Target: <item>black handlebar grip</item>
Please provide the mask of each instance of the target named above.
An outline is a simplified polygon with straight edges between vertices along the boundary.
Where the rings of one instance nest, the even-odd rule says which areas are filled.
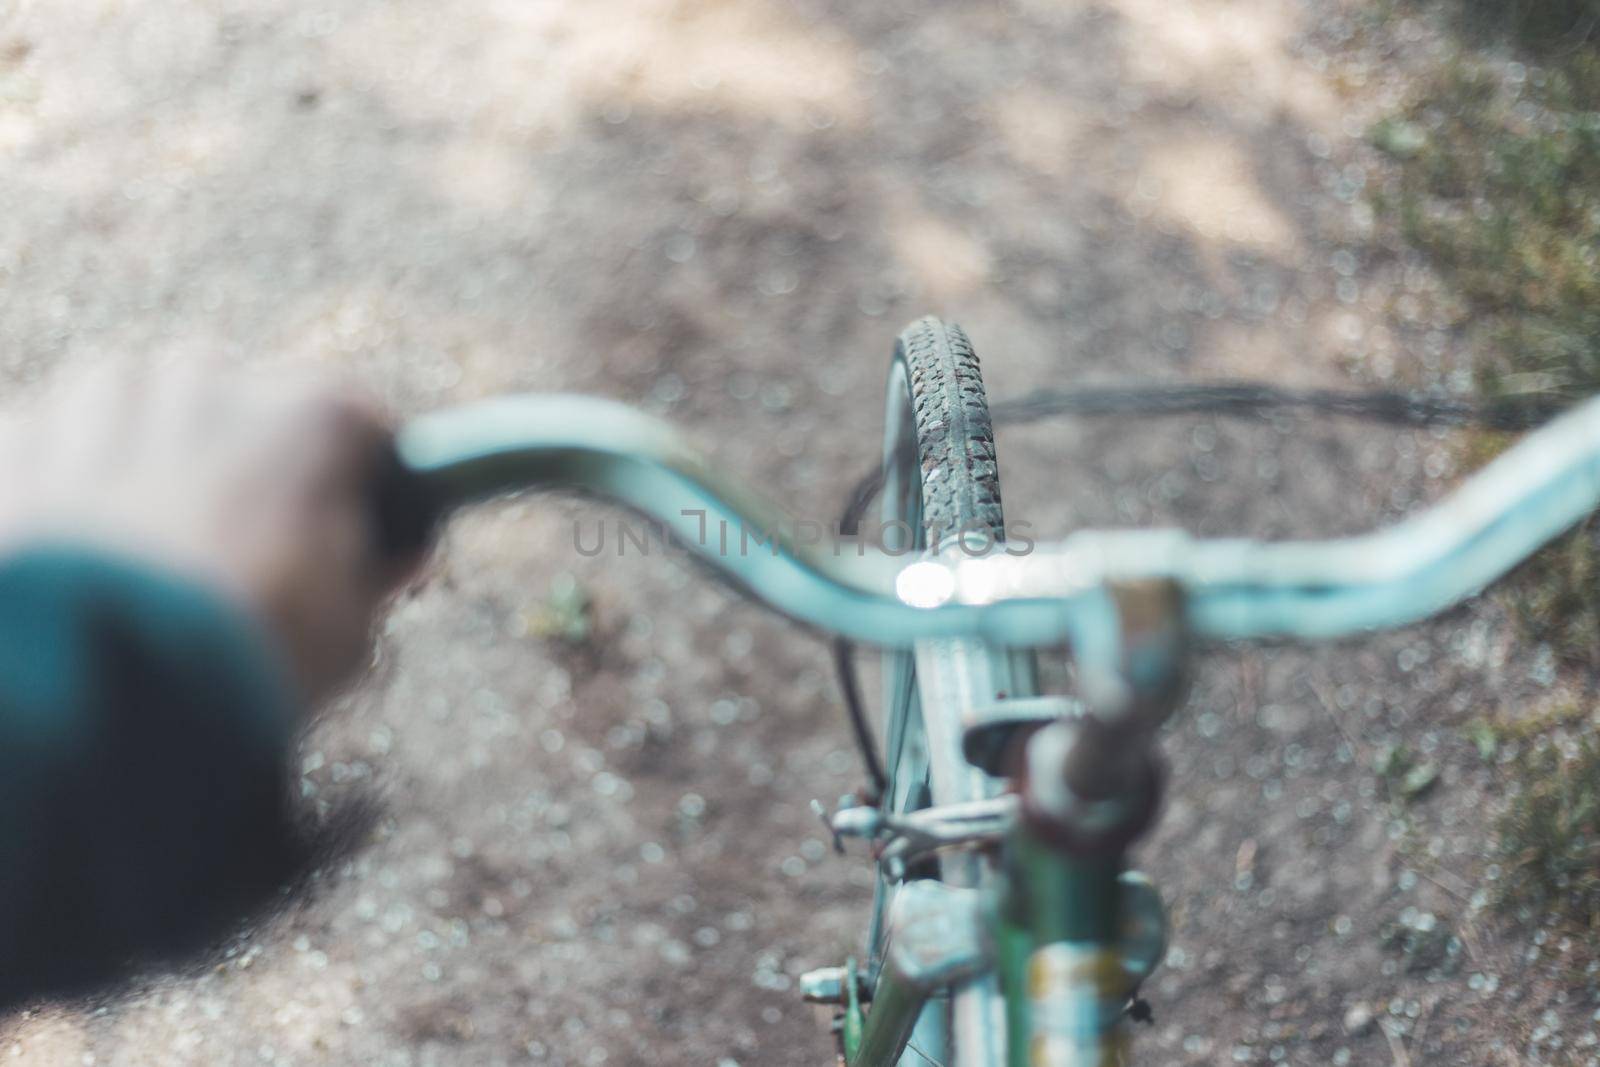
[[[377,458],[369,488],[369,499],[377,547],[386,559],[405,559],[419,555],[428,548],[441,518],[443,509],[425,478],[405,464],[391,443],[385,443]]]

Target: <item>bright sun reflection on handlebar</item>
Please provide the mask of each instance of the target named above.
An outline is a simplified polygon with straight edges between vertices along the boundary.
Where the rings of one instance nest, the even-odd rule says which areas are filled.
[[[956,586],[955,577],[950,568],[933,561],[922,561],[910,565],[900,571],[895,580],[896,594],[903,603],[919,608],[936,608],[949,601],[954,594]]]

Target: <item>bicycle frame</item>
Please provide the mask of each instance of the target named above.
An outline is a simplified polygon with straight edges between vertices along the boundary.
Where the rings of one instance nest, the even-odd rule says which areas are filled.
[[[398,453],[440,509],[528,487],[574,489],[613,499],[653,519],[664,534],[753,596],[806,625],[868,643],[916,650],[918,686],[945,713],[925,719],[936,810],[993,795],[997,781],[972,766],[960,723],[978,710],[955,705],[977,690],[1031,692],[1025,679],[1008,676],[1010,651],[1066,643],[1080,664],[1080,684],[1102,723],[1060,715],[1028,743],[1022,811],[1005,835],[1003,884],[981,886],[962,855],[941,860],[944,881],[901,884],[891,920],[894,933],[875,981],[872,1012],[862,1015],[853,974],[841,995],[849,1067],[882,1067],[898,1061],[929,998],[946,989],[963,1020],[953,1061],[962,1066],[999,1063],[1001,1034],[1007,1063],[1096,1067],[1123,1062],[1119,1020],[1130,994],[1160,956],[1159,898],[1123,871],[1123,849],[1149,817],[1124,796],[1096,793],[1092,754],[1140,750],[1174,706],[1188,637],[1326,639],[1415,622],[1477,592],[1600,504],[1600,399],[1588,401],[1537,431],[1466,482],[1447,500],[1384,531],[1340,540],[1265,543],[1243,539],[1200,541],[1174,531],[1083,532],[1019,556],[993,545],[974,552],[958,541],[915,558],[887,547],[800,535],[804,528],[742,486],[719,476],[668,425],[615,403],[584,397],[542,396],[498,400],[420,418],[399,432]],[[1008,679],[1007,685],[971,685],[973,671]],[[1089,846],[1080,837],[1085,825],[1102,834]],[[1062,830],[1081,834],[1075,844],[1062,845]]]

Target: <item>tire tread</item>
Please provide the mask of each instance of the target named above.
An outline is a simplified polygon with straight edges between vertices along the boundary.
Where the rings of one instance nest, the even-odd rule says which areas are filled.
[[[977,355],[962,327],[928,316],[911,323],[898,337],[898,354],[906,366],[914,417],[921,486],[923,527],[945,535],[957,530],[984,530],[997,541],[1003,539],[1004,520],[993,431]]]

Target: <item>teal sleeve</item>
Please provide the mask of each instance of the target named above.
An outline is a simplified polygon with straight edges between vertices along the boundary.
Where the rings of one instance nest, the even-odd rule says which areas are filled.
[[[291,829],[284,774],[294,718],[287,689],[262,637],[242,614],[198,585],[144,566],[77,548],[40,546],[0,560],[0,1007],[35,995],[78,991],[112,977],[134,962],[188,951],[266,898],[299,862]]]

